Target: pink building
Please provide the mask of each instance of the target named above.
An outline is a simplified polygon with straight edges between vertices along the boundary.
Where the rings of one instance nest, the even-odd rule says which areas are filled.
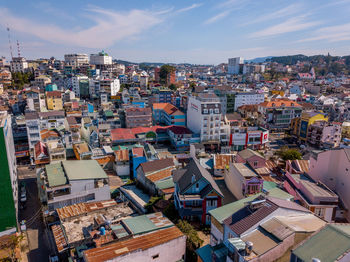
[[[310,125],[308,128],[307,142],[317,147],[324,148],[331,148],[338,147],[340,143],[341,139],[341,123],[333,122],[334,123],[329,123],[325,121],[316,121],[315,123]]]
[[[262,168],[266,166],[266,161],[264,157],[255,151],[254,151],[250,149],[246,149],[239,152],[238,153],[236,157],[236,162],[239,163],[249,164],[252,168],[256,169],[258,168]]]

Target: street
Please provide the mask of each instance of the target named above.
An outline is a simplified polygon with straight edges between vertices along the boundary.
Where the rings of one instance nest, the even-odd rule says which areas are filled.
[[[50,253],[48,236],[46,230],[45,225],[42,219],[41,204],[38,198],[38,193],[36,179],[34,170],[30,170],[26,167],[18,167],[18,173],[19,185],[22,181],[25,182],[27,195],[27,200],[25,204],[25,208],[19,210],[19,221],[26,220],[28,242],[30,250],[28,254],[28,260],[31,262],[48,261],[49,251]]]

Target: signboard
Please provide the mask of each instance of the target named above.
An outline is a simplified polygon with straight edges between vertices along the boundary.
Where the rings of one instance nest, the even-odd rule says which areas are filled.
[[[269,136],[269,131],[264,131],[263,133],[262,131],[261,143],[263,144],[268,142]]]
[[[198,106],[192,103],[191,104],[191,108],[197,111],[198,112],[199,108],[198,110]]]
[[[301,121],[300,130],[300,137],[306,138],[307,135],[308,123],[307,121]]]

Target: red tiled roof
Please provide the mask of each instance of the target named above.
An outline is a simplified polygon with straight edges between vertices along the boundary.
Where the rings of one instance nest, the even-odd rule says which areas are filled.
[[[142,147],[136,147],[132,148],[132,154],[137,157],[143,157],[144,155],[144,148]]]
[[[169,158],[164,158],[166,159],[161,159],[147,162],[141,163],[140,166],[145,174],[155,172],[155,171],[167,168],[174,166],[174,164],[173,159]]]

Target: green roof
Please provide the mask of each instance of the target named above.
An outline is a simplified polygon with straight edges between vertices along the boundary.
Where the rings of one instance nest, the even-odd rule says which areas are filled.
[[[276,187],[277,188],[273,188],[268,191],[269,195],[270,196],[281,199],[288,200],[294,200],[294,199],[293,195],[290,194],[281,189]]]
[[[48,180],[49,186],[50,187],[54,187],[64,185],[67,183],[67,179],[62,168],[61,163],[56,163],[54,164],[49,164],[45,166],[45,168]]]
[[[104,112],[105,116],[109,117],[113,117],[113,112],[111,110],[107,110],[105,111]]]
[[[243,208],[245,203],[253,200],[261,194],[256,194],[242,199],[220,207],[209,211],[210,214],[220,223],[224,222],[222,221],[224,220],[242,208]]]
[[[154,214],[143,215],[122,220],[122,221],[134,235],[136,235],[150,232],[156,230],[173,226],[173,222],[172,224],[168,219],[161,219],[163,220],[156,219],[154,224],[154,222],[150,219],[153,218],[157,218],[158,213],[154,213]],[[164,216],[160,214],[161,218],[162,217]]]
[[[336,260],[350,249],[350,225],[341,224],[341,225],[332,224],[328,224],[321,230],[306,241],[301,245],[291,252],[299,258],[304,261],[311,261],[312,258],[317,258],[324,262],[332,262]]]
[[[165,179],[166,180],[156,181],[155,184],[159,189],[165,189],[174,187],[175,185],[173,181],[173,180],[172,176],[171,178]]]
[[[208,244],[200,248],[195,251],[198,256],[200,257],[203,262],[211,262],[212,260],[212,246],[211,248],[210,244]]]
[[[72,160],[70,161],[62,161],[63,166],[66,174],[69,180],[75,180],[94,179],[98,179],[109,178],[96,160]]]
[[[267,191],[271,190],[272,188],[276,188],[277,186],[278,185],[274,182],[267,181],[263,181],[263,189]]]

